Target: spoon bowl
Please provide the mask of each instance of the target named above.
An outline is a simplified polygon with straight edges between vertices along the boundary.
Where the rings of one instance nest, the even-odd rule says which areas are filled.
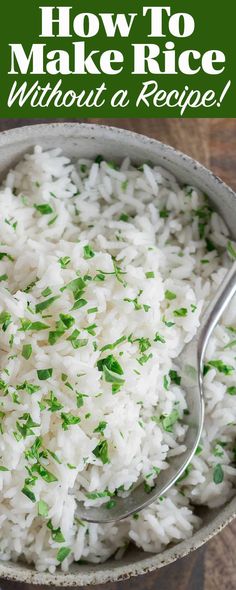
[[[204,358],[208,342],[213,331],[236,291],[236,261],[219,287],[214,298],[202,318],[202,322],[194,339],[185,346],[179,357],[174,361],[181,375],[181,382],[185,392],[188,411],[185,421],[187,428],[184,444],[186,448],[184,452],[168,460],[168,468],[160,472],[155,481],[155,485],[147,495],[142,481],[127,497],[117,497],[114,506],[109,511],[105,506],[95,507],[85,507],[83,502],[77,502],[77,516],[87,522],[108,523],[121,520],[142,510],[168,491],[185,473],[195,453],[200,441],[204,422],[204,397],[203,384]]]

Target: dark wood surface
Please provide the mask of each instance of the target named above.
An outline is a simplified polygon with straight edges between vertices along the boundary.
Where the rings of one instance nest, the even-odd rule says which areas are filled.
[[[101,123],[130,129],[153,137],[173,146],[198,160],[211,169],[236,190],[236,119],[159,119],[86,119],[85,122]],[[189,556],[154,573],[117,584],[109,584],[98,589],[118,590],[236,590],[236,569],[235,565],[236,551],[235,546],[236,526],[235,522],[202,548]],[[46,122],[46,120],[0,119],[0,131],[23,125]],[[14,590],[21,590],[23,585],[19,585],[14,584]],[[13,590],[13,584],[4,584],[9,590]],[[54,119],[53,121],[64,121],[61,119]]]

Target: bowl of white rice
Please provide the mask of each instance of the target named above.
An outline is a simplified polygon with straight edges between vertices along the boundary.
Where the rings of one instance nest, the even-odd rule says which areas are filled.
[[[94,125],[62,123],[24,127],[0,134],[0,475],[0,578],[35,584],[62,586],[83,586],[120,580],[157,569],[185,555],[203,544],[234,518],[236,511],[235,491],[236,357],[236,322],[235,299],[229,306],[212,337],[206,354],[204,386],[206,413],[202,438],[193,460],[175,486],[165,495],[140,512],[118,523],[97,524],[81,521],[76,510],[78,499],[87,507],[94,506],[113,511],[118,496],[126,497],[140,482],[148,495],[161,471],[168,468],[168,461],[185,450],[187,404],[175,360],[183,348],[196,334],[203,312],[236,257],[236,197],[232,190],[198,163],[162,143],[124,130]]]

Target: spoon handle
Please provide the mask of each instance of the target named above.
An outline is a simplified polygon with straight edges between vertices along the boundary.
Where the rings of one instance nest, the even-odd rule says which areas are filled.
[[[236,291],[236,260],[230,270],[226,275],[222,283],[217,290],[215,296],[206,311],[203,317],[202,326],[200,329],[198,337],[198,356],[201,367],[209,339],[214,329],[218,323],[223,313],[227,307]]]

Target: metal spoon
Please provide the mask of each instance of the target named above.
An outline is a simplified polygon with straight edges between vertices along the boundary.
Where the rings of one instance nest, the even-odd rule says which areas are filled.
[[[148,495],[144,488],[143,482],[139,484],[124,498],[117,496],[113,508],[109,509],[104,505],[97,507],[85,507],[83,502],[77,502],[77,516],[85,521],[99,523],[108,523],[121,520],[140,511],[152,503],[159,497],[164,494],[181,478],[192,459],[199,444],[203,428],[204,418],[203,375],[203,364],[206,348],[211,334],[236,291],[236,261],[220,286],[212,302],[206,311],[196,336],[190,343],[185,346],[181,354],[175,361],[181,372],[183,386],[186,392],[186,399],[189,413],[184,422],[189,425],[184,442],[186,449],[183,453],[168,460],[169,466],[166,470],[162,470],[155,480],[155,486]]]

